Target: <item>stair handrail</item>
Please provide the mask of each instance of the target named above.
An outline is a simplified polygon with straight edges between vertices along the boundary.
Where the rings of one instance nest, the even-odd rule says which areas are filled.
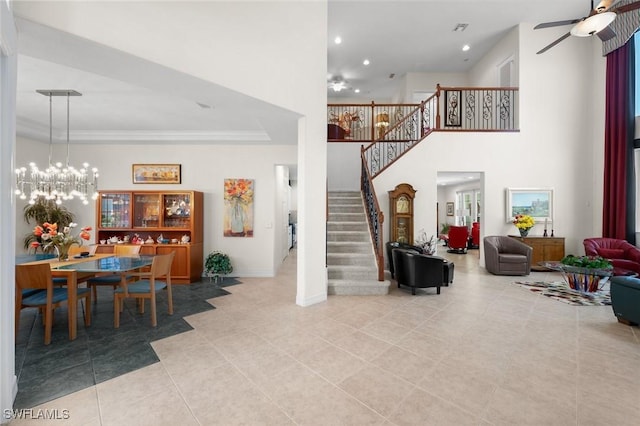
[[[373,183],[367,167],[364,155],[364,146],[361,146],[361,159],[362,163],[361,174],[361,191],[363,195],[370,234],[372,239],[378,272],[378,281],[384,281],[384,265],[383,242],[383,230],[384,214],[380,208]]]
[[[439,92],[436,92],[403,117],[399,118],[394,125],[389,128],[363,150],[364,158],[372,179],[377,176],[431,133],[437,125],[439,114]]]

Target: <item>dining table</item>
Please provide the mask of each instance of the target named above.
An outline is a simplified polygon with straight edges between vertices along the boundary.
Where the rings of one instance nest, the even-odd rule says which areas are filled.
[[[51,268],[52,277],[65,277],[68,297],[69,340],[74,340],[77,336],[77,291],[78,283],[94,276],[109,273],[120,274],[124,285],[126,285],[126,273],[152,265],[154,255],[129,255],[117,256],[113,254],[96,254],[91,256],[75,256],[65,261],[60,261],[56,258],[41,258],[24,256],[16,257],[16,263],[26,264],[49,263]]]

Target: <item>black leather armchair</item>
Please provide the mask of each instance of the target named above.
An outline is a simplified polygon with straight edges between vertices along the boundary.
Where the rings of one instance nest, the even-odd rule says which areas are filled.
[[[484,238],[485,267],[491,273],[497,275],[529,275],[531,267],[532,248],[529,246],[513,238],[506,236],[488,236]]]
[[[394,260],[392,254],[393,249],[398,248],[408,250],[412,250],[418,253],[424,253],[421,247],[399,242],[387,242],[385,246],[386,250],[387,258],[389,265],[389,270],[392,278],[395,278],[395,269]]]
[[[445,285],[445,260],[439,257],[412,253],[408,252],[404,254],[409,273],[408,280],[408,285],[411,289],[414,296],[417,288],[425,288],[436,287],[438,295],[440,291],[441,286]]]
[[[392,255],[393,263],[395,271],[395,279],[399,288],[403,285],[407,286],[409,282],[409,272],[407,259],[406,255],[411,252],[413,252],[413,250],[404,249],[400,248],[392,248]]]
[[[394,248],[392,251],[392,257],[395,267],[395,278],[399,288],[403,286],[412,288],[412,294],[416,295],[416,289],[421,288],[436,287],[439,295],[441,286],[446,286],[453,281],[453,264],[440,257],[420,254],[413,250],[408,249]]]

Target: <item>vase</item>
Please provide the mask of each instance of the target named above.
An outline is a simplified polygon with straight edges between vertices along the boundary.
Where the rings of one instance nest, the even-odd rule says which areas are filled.
[[[518,228],[520,233],[521,237],[525,237],[527,236],[530,229],[531,228]]]
[[[57,256],[59,261],[67,261],[69,258],[69,253],[70,245],[56,245],[55,247]]]
[[[231,232],[234,234],[244,234],[244,211],[239,201],[235,201],[231,210]]]

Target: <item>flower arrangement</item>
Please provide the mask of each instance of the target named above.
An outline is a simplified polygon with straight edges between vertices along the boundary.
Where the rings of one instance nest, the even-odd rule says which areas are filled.
[[[535,224],[534,218],[528,215],[519,214],[514,217],[513,223],[518,229],[522,237],[523,236],[527,236],[528,232]]]
[[[82,245],[82,240],[90,240],[90,235],[91,227],[82,227],[78,236],[72,235],[71,230],[78,225],[73,222],[63,228],[62,232],[59,232],[57,223],[50,224],[46,222],[41,226],[39,225],[35,227],[33,233],[40,241],[35,241],[31,243],[31,247],[37,250],[38,247],[42,246],[43,250],[47,251],[53,248],[57,252],[59,260],[67,260],[68,256],[69,248],[74,244]]]
[[[253,181],[249,179],[225,179],[225,187],[224,198],[225,200],[233,203],[242,202],[243,204],[247,204],[251,202],[253,198]]]
[[[424,230],[425,229],[421,229],[416,239],[416,245],[422,248],[425,254],[431,255],[435,254],[437,241],[434,235],[429,238]]]

